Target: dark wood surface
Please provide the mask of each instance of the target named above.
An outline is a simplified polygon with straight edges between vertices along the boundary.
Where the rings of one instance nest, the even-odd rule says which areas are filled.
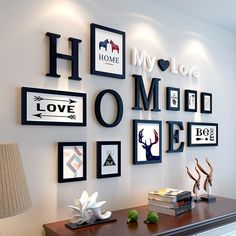
[[[64,225],[69,221],[62,221],[43,225],[45,231],[47,236],[127,236],[172,235],[184,235],[184,236],[216,227],[232,222],[236,222],[236,200],[219,197],[217,197],[215,202],[208,203],[206,202],[202,202],[196,203],[195,209],[175,217],[163,214],[159,214],[160,219],[157,224],[145,224],[144,221],[148,213],[148,206],[135,207],[139,213],[139,218],[137,223],[126,223],[129,209],[114,211],[112,215],[113,217],[117,218],[117,222],[114,222],[97,225],[74,230],[69,229]]]

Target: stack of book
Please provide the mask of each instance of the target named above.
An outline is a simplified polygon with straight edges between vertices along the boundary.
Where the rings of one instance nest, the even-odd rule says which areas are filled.
[[[149,206],[150,211],[154,211],[158,213],[161,213],[175,216],[191,210],[194,206],[192,205],[192,201],[191,192],[182,190],[168,188],[164,188],[159,190],[149,192],[148,196]]]

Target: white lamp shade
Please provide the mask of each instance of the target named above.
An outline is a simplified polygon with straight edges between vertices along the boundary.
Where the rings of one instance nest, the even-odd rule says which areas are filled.
[[[22,163],[20,158],[20,154],[18,144],[14,143],[0,143],[0,218],[4,218],[16,215],[21,213],[27,210],[31,207],[31,202]]]

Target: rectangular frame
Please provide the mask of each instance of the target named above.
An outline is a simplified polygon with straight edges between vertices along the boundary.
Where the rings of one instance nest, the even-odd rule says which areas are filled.
[[[200,146],[218,146],[218,124],[216,123],[212,123],[192,122],[188,122],[187,124],[188,144],[189,147]]]
[[[59,142],[58,145],[58,182],[60,183],[78,181],[86,180],[87,176],[86,172],[87,172],[86,168],[87,164],[86,149],[86,142]]]
[[[167,87],[166,90],[166,109],[168,110],[175,111],[179,111],[180,109],[180,89],[178,88],[171,87]]]
[[[117,177],[121,176],[121,142],[119,141],[98,141],[97,144],[97,178]]]
[[[21,90],[21,125],[46,125],[69,126],[86,126],[86,94],[82,93],[69,92],[65,91],[51,90],[34,88],[22,87]]]
[[[201,96],[201,113],[206,113],[211,114],[212,112],[212,94],[210,93],[202,92],[200,96]]]
[[[92,23],[90,26],[90,33],[91,31],[90,40],[91,59],[90,64],[91,68],[90,69],[91,74],[110,77],[121,79],[125,79],[125,32],[103,26]]]
[[[185,90],[185,111],[192,112],[197,112],[197,91],[193,90]],[[192,97],[194,95],[194,97],[189,98],[191,97],[189,97],[192,93]]]
[[[161,163],[162,161],[162,121],[156,120],[133,120],[133,164],[144,164]],[[144,137],[146,136],[145,141],[141,139]],[[155,144],[156,138],[158,139],[156,143]],[[146,145],[148,141],[150,144]],[[154,133],[157,132],[157,135]],[[145,128],[146,126],[146,130],[144,130]]]

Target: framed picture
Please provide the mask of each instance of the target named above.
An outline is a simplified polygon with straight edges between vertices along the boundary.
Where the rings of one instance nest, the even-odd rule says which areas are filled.
[[[125,78],[125,32],[99,25],[92,23],[90,26],[91,33],[91,37],[90,41],[91,45],[91,74],[116,78],[123,79]]]
[[[107,141],[101,142],[103,141],[98,141],[97,144],[97,178],[117,177],[122,175],[121,174],[121,142],[119,141]]]
[[[162,162],[162,122],[158,120],[133,120],[133,155],[134,153],[133,160],[133,164],[141,164],[158,163]]]
[[[62,91],[54,90],[50,90],[34,88],[22,87],[21,90],[22,104],[22,108],[21,119],[22,125],[47,125],[70,126],[86,126],[86,94],[80,93]]]
[[[198,111],[197,110],[197,91],[193,90],[185,90],[185,111],[194,112]]]
[[[188,122],[187,124],[188,142],[188,146],[192,147],[195,146],[218,146],[218,124],[216,123],[210,123],[192,122]]]
[[[212,113],[212,95],[213,94],[209,93],[202,92],[201,95],[201,113]]]
[[[167,87],[166,93],[167,93],[166,99],[167,97],[166,104],[166,108],[167,110],[178,111],[180,110],[180,90],[179,88]]]
[[[84,142],[59,142],[58,145],[58,183],[77,181],[86,180],[86,143]]]

